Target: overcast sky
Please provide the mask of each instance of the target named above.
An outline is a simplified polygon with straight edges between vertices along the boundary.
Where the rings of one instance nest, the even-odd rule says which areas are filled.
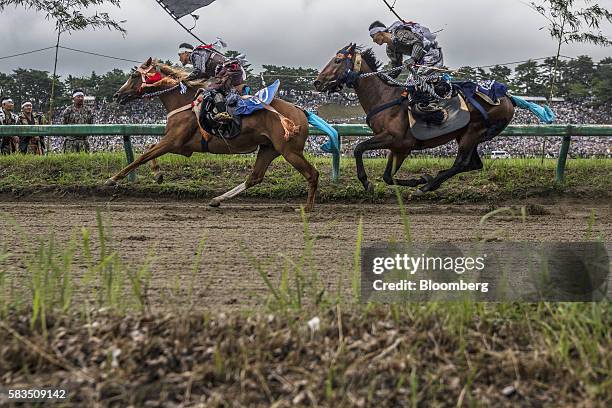
[[[379,0],[218,0],[211,5],[196,12],[200,17],[196,31],[206,42],[219,36],[227,42],[230,49],[241,50],[256,68],[265,63],[292,66],[323,67],[337,50],[350,42],[372,45],[367,28],[373,20],[379,19],[389,25],[395,19]],[[444,50],[446,66],[485,65],[553,55],[556,49],[546,30],[539,30],[547,22],[518,0],[397,0],[397,10],[404,19],[420,22],[434,30],[443,29],[438,38]],[[176,60],[178,43],[193,40],[152,0],[124,0],[121,8],[107,7],[103,9],[119,20],[126,20],[127,37],[123,38],[119,33],[104,31],[77,32],[63,37],[61,45],[136,60],[143,61],[150,56]],[[0,15],[0,57],[54,45],[54,25],[35,12],[9,8]],[[134,64],[85,55],[61,49],[58,72],[63,75],[70,74],[102,73],[114,68],[128,69]],[[53,49],[32,55],[0,60],[0,71],[6,72],[19,67],[53,70]],[[562,54],[572,56],[587,54],[598,60],[612,55],[612,49],[581,45],[569,45],[563,47]],[[612,38],[612,27],[608,23],[601,31]],[[612,9],[612,0],[598,0],[601,5]],[[193,19],[188,16],[181,21],[191,27]],[[384,58],[384,48],[375,46],[380,56]]]

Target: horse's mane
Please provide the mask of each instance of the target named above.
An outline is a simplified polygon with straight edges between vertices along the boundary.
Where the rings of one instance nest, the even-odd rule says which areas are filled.
[[[182,81],[189,76],[189,72],[183,68],[171,66],[163,63],[159,60],[154,60],[153,65],[157,67],[163,75],[169,76],[178,81]],[[197,79],[199,80],[188,81],[184,83],[190,87],[203,87],[209,80],[201,79]]]
[[[361,53],[362,59],[369,65],[372,70],[377,71],[383,64],[377,58],[373,49],[369,48],[364,49],[363,45],[356,48]]]

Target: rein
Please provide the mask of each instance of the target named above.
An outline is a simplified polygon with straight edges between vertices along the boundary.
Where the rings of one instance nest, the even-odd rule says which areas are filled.
[[[376,75],[384,75],[390,78],[384,73],[389,72],[393,72],[402,69],[402,67],[398,67],[383,71],[377,71],[369,73],[361,73],[362,57],[359,52],[355,53],[355,58],[353,62],[353,55],[347,51],[342,51],[337,54],[337,58],[343,58],[346,62],[344,74],[338,82],[339,85],[346,84],[348,87],[353,88],[357,85],[357,81],[362,78],[370,77]],[[400,105],[405,101],[410,99],[408,92],[404,91],[400,98],[379,106],[373,109],[366,115],[366,124],[371,127],[370,122],[371,118],[380,113],[392,107]]]
[[[180,83],[172,87],[158,91],[150,93],[147,93],[140,96],[141,99],[148,99],[163,95],[164,94],[169,93],[174,91],[183,85],[184,86],[182,83]]]
[[[437,78],[437,75],[421,76],[416,73],[410,66],[406,65],[401,66],[385,70],[381,70],[368,73],[361,73],[362,56],[359,52],[355,52],[355,57],[353,62],[353,55],[347,50],[338,51],[337,58],[343,58],[346,62],[345,69],[343,75],[338,81],[338,85],[347,85],[350,89],[356,86],[359,79],[377,76],[394,86],[407,88],[410,87],[415,87],[437,100],[444,100],[449,98],[437,96],[433,86],[428,81]],[[402,70],[405,68],[409,69],[410,76],[405,83],[399,82],[387,74]]]
[[[150,76],[151,81],[158,81],[153,83],[154,84],[162,80],[158,69],[156,65],[151,65],[146,68],[139,67],[135,70],[141,75],[141,83],[136,91],[139,99],[149,99],[173,92],[178,89],[181,95],[185,94],[189,88],[180,80],[177,84],[168,88],[149,93],[144,93],[143,89],[143,85],[148,84],[147,79]],[[196,123],[198,124],[198,128],[202,136],[202,141],[203,151],[208,151],[207,147],[210,136],[201,126],[198,119],[197,114],[194,109],[195,105],[194,101],[190,102],[190,103],[173,110],[167,114],[167,120],[179,113],[192,110],[196,118]],[[150,75],[150,72],[155,69],[157,74]]]
[[[173,91],[180,88],[180,93],[183,94],[187,92],[187,86],[181,82],[180,80],[178,84],[172,87],[158,91],[150,93],[144,93],[143,89],[143,85],[148,83],[148,78],[152,70],[156,70],[157,74],[150,75],[152,76],[158,75],[158,78],[162,78],[160,77],[158,68],[154,65],[151,65],[145,69],[139,66],[136,70],[141,76],[141,83],[137,91],[140,99],[144,99],[157,97]]]
[[[141,83],[137,91],[140,99],[150,99],[166,94],[173,92],[179,88],[180,94],[185,94],[188,88],[181,80],[174,86],[154,92],[148,93],[143,93],[143,84],[147,84],[147,77],[153,69],[157,68],[153,65],[152,65],[145,69],[139,67],[136,71],[141,74]],[[188,110],[194,108],[194,104],[192,101],[191,103],[183,106],[172,111],[167,114],[167,119],[168,119],[177,114]]]
[[[141,95],[139,99],[150,99],[169,93],[173,92],[180,88],[180,93],[183,94],[187,92],[187,87],[180,81],[178,84],[169,88],[154,92]],[[194,103],[192,102],[188,104],[176,109],[172,111],[167,114],[167,119],[168,119],[177,114],[181,112],[186,111],[194,107]]]
[[[355,51],[353,60],[353,54],[347,50],[342,50],[337,53],[337,58],[341,58],[345,60],[345,68],[342,77],[338,80],[336,85],[345,85],[350,88],[355,88],[359,79],[377,76],[387,82],[397,87],[402,87],[406,89],[399,98],[379,106],[371,110],[366,117],[366,122],[369,127],[371,119],[376,115],[392,107],[402,105],[407,99],[410,103],[412,99],[408,91],[408,87],[413,87],[427,94],[436,100],[447,100],[451,94],[444,97],[437,95],[434,88],[428,81],[438,77],[436,75],[422,76],[418,75],[410,66],[406,65],[385,70],[381,70],[367,73],[361,73],[362,58],[361,53]],[[391,77],[390,73],[403,70],[405,67],[409,70],[410,75],[405,83],[400,82]],[[350,101],[355,101],[347,98],[343,95],[344,98]]]

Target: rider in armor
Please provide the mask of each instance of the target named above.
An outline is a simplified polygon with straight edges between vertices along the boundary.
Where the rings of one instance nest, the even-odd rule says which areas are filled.
[[[429,29],[417,23],[410,22],[406,23],[398,21],[387,28],[381,21],[374,21],[369,28],[370,35],[375,43],[379,45],[387,44],[386,51],[394,68],[404,65],[421,65],[417,70],[418,74],[426,76],[435,74],[436,70],[430,68],[441,68],[444,64],[442,51],[437,42],[436,37]],[[443,80],[436,80],[434,84],[436,93],[440,96],[446,96],[451,88],[450,84]],[[400,75],[401,69],[388,74],[394,78]],[[404,61],[405,54],[409,57]]]
[[[185,81],[190,81],[200,79],[208,79],[214,75],[214,69],[209,62],[211,61],[214,51],[212,45],[204,45],[194,48],[191,44],[183,43],[179,46],[179,58],[183,66],[190,65],[194,68]]]
[[[214,98],[214,103],[217,113],[213,119],[220,122],[231,121],[232,117],[227,111],[227,107],[226,98],[235,93],[235,87],[242,85],[247,77],[243,66],[246,62],[244,59],[244,55],[240,55],[233,59],[228,59],[220,53],[215,51],[212,44],[203,45],[196,48],[186,42],[179,46],[179,57],[181,62],[184,66],[191,63],[193,70],[184,81],[190,81],[200,79],[208,79],[213,78],[211,85],[206,89],[208,96]],[[229,99],[235,100],[235,97]]]
[[[226,61],[224,64],[217,67],[216,74],[212,83],[206,90],[214,93],[215,107],[218,113],[213,119],[217,121],[231,121],[232,117],[227,111],[227,105],[235,105],[239,96],[236,87],[244,84],[244,70],[239,59],[232,59]]]

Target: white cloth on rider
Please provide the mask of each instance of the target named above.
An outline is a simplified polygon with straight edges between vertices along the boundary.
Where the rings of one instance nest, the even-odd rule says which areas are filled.
[[[374,35],[380,32],[386,32],[387,30],[387,28],[383,27],[375,27],[370,30],[369,31],[370,36],[373,37],[374,37]]]

